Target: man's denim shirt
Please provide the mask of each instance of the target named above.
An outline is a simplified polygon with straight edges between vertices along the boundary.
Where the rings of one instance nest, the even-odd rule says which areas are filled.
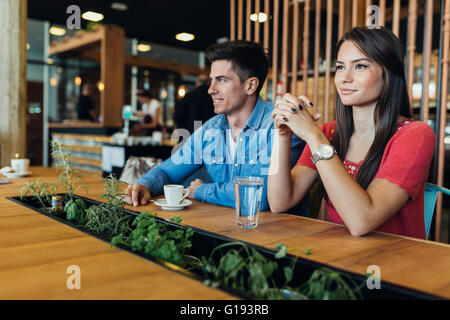
[[[152,197],[163,193],[163,185],[168,184],[181,184],[186,178],[204,165],[212,179],[213,183],[205,183],[197,188],[194,195],[195,199],[214,204],[231,207],[235,207],[235,195],[233,178],[239,176],[259,176],[264,178],[264,183],[260,207],[261,212],[269,210],[269,206],[267,198],[267,177],[270,161],[273,138],[275,133],[274,122],[271,115],[274,105],[258,97],[257,103],[248,121],[238,137],[235,155],[235,159],[228,159],[226,146],[227,132],[230,128],[224,114],[217,115],[207,121],[203,126],[196,130],[176,152],[172,152],[172,156],[137,180],[138,183],[146,187],[150,192]],[[295,165],[305,145],[304,141],[294,135],[292,140],[291,157],[291,168]]]

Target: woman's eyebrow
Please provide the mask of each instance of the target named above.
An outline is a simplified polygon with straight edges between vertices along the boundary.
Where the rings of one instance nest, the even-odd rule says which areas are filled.
[[[352,60],[351,63],[355,63],[357,62],[364,61],[364,60],[369,62],[373,62],[369,59],[365,58],[360,58],[358,59]],[[336,59],[336,63],[344,64],[344,62],[337,60]]]

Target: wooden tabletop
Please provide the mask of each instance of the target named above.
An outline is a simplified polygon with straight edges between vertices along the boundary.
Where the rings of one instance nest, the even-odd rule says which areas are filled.
[[[6,196],[18,195],[18,191],[28,178],[11,179],[12,184],[0,186],[0,299],[234,299],[231,295],[205,286],[201,283],[122,250],[111,247],[104,242],[8,200]],[[258,227],[250,230],[236,227],[234,209],[211,205],[193,200],[193,204],[181,211],[164,211],[153,203],[138,208],[126,207],[134,211],[148,210],[167,220],[175,215],[181,215],[184,224],[203,229],[241,240],[272,248],[281,242],[290,248],[289,252],[305,258],[364,275],[369,266],[378,265],[381,271],[381,280],[449,299],[450,295],[450,246],[446,244],[375,232],[360,238],[351,236],[345,227],[333,223],[286,214],[277,214],[266,212],[260,214]],[[81,270],[82,290],[68,290],[65,281],[70,275],[65,272],[69,265],[79,265]],[[97,200],[103,192],[103,184],[95,177],[84,177],[89,187],[88,193],[80,192],[81,196]],[[49,181],[55,177],[54,168],[32,168],[32,178],[42,176],[41,180]],[[309,248],[313,249],[307,257],[302,253]]]

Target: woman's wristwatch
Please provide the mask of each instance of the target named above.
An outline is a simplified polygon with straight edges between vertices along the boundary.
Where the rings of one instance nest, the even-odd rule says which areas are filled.
[[[335,148],[331,145],[325,144],[321,144],[316,152],[313,153],[311,157],[313,164],[316,164],[317,161],[324,159],[330,159],[336,152]]]

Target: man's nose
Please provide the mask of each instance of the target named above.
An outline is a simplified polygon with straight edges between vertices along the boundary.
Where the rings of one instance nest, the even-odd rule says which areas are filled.
[[[213,82],[211,82],[211,83],[208,90],[208,94],[212,95],[213,94],[217,92],[217,90]]]

